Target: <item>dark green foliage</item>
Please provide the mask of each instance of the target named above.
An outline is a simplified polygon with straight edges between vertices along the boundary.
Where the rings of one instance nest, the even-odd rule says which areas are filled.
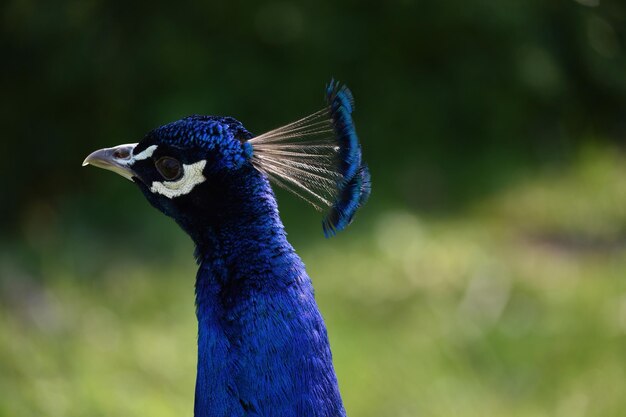
[[[360,102],[356,120],[370,166],[382,188],[376,198],[414,207],[443,209],[506,185],[520,169],[551,161],[567,160],[576,144],[590,134],[617,138],[625,136],[626,92],[626,7],[623,2],[602,1],[598,7],[588,7],[594,0],[492,2],[481,0],[450,0],[441,2],[395,1],[366,4],[357,1],[300,3],[198,2],[185,5],[178,2],[63,1],[25,2],[12,0],[2,5],[2,70],[0,104],[3,155],[2,172],[16,180],[2,185],[1,228],[13,225],[18,214],[53,196],[73,195],[92,186],[100,177],[79,172],[81,158],[91,149],[125,141],[136,141],[152,127],[193,113],[234,115],[254,132],[262,132],[317,109],[322,102],[318,88],[332,76],[347,82]],[[120,185],[112,185],[101,199],[109,201]],[[121,200],[120,208],[132,201]]]

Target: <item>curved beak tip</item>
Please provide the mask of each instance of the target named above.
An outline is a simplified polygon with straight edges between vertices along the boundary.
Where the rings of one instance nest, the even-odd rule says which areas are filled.
[[[82,163],[82,166],[92,165],[104,169],[112,171],[130,180],[132,180],[134,173],[130,166],[132,163],[132,151],[137,144],[126,144],[115,147],[97,150],[88,155]]]

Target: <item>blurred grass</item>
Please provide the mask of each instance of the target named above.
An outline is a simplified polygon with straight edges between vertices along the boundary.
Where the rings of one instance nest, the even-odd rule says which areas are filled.
[[[395,416],[622,416],[626,407],[626,241],[626,156],[611,148],[584,147],[569,168],[538,171],[504,191],[478,202],[461,214],[439,219],[404,210],[390,210],[355,224],[349,232],[336,239],[299,248],[316,288],[317,298],[328,325],[339,381],[350,417]],[[135,254],[72,234],[68,239],[35,250],[36,262],[25,261],[17,248],[7,248],[0,259],[0,416],[179,416],[192,414],[195,370],[195,322],[193,300],[194,266],[188,242],[171,255],[155,259],[144,253]]]

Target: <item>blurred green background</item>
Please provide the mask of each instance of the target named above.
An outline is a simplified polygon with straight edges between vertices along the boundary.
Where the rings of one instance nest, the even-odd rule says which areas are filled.
[[[191,241],[169,220],[151,208],[132,184],[109,173],[79,166],[93,149],[137,140],[154,127],[193,113],[233,115],[258,134],[321,108],[325,83],[332,77],[348,83],[357,100],[355,119],[373,178],[372,198],[349,230],[330,240],[322,239],[320,215],[290,195],[278,192],[280,207],[290,238],[307,265],[328,327],[341,389],[349,416],[624,416],[626,405],[626,2],[614,0],[471,0],[359,2],[130,2],[91,0],[9,0],[0,5],[2,50],[0,109],[3,184],[0,193],[0,416],[192,416],[196,333],[193,299],[194,265]]]

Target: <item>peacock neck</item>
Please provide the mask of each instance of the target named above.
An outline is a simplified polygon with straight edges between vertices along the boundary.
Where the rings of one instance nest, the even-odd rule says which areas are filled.
[[[209,226],[195,237],[200,265],[196,281],[196,299],[199,328],[198,345],[198,369],[195,408],[195,417],[214,416],[275,415],[292,416],[345,416],[339,393],[324,323],[315,303],[312,286],[301,261],[287,240],[272,191],[265,179],[248,184],[254,191],[216,224]]]
[[[243,279],[247,280],[267,278],[276,279],[272,274],[268,275],[261,272],[282,265],[298,268],[303,270],[304,266],[287,240],[283,225],[280,218],[274,194],[267,179],[260,175],[251,175],[244,183],[228,193],[229,200],[223,202],[222,208],[212,215],[204,226],[197,227],[190,233],[196,244],[196,256],[199,262],[205,265],[212,265],[216,273],[220,268],[224,269],[221,278],[227,281]]]

